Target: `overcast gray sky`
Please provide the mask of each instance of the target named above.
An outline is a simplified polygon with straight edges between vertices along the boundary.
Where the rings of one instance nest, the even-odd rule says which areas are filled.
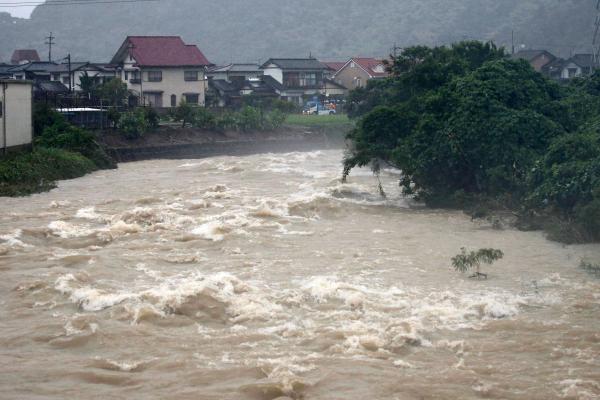
[[[14,16],[19,17],[28,18],[35,6],[18,7],[4,6],[0,6],[0,12],[10,12]],[[1,3],[22,3],[24,0],[2,0]],[[44,1],[40,1],[41,4]]]

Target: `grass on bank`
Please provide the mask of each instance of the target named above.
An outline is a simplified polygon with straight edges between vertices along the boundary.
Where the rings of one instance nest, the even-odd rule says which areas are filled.
[[[57,180],[77,178],[99,169],[94,162],[80,154],[57,148],[46,148],[40,147],[31,152],[12,154],[0,160],[0,196],[22,196],[53,189]]]
[[[352,121],[345,114],[323,115],[309,115],[295,114],[291,114],[286,117],[285,124],[291,125],[304,126],[319,126],[342,125],[351,125]]]

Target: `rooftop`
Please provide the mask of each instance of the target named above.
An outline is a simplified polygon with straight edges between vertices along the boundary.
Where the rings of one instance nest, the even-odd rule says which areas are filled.
[[[270,64],[276,64],[279,68],[289,70],[324,70],[328,68],[316,59],[314,58],[271,58],[260,67],[263,68]]]
[[[118,64],[122,62],[126,59],[127,55],[131,53],[138,66],[153,67],[170,67],[185,66],[204,67],[212,65],[198,48],[197,46],[185,44],[180,36],[128,36],[110,63],[114,64]]]

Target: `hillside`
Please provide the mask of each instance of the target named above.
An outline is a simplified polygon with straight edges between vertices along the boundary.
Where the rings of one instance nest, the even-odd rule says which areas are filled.
[[[108,61],[127,34],[181,35],[187,42],[198,44],[211,61],[217,63],[264,60],[270,56],[306,56],[310,53],[324,59],[341,59],[356,55],[387,55],[395,42],[399,46],[418,44],[440,44],[470,38],[495,40],[498,44],[510,46],[511,30],[515,31],[517,43],[523,43],[531,48],[545,47],[563,56],[568,56],[572,50],[590,52],[595,14],[595,0],[380,0],[373,2],[362,0],[162,0],[158,2],[115,4],[92,4],[81,6],[37,7],[30,20],[16,19],[0,12],[0,61],[9,59],[14,48],[36,47],[44,58],[47,53],[43,39],[51,30],[57,38],[54,54],[61,55],[71,52],[74,58],[101,61]]]

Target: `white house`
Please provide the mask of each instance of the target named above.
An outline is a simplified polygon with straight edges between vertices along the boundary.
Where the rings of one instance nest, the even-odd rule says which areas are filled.
[[[32,120],[32,82],[23,80],[0,80],[0,151],[5,154],[7,150],[14,149],[31,145],[33,137]]]
[[[175,107],[183,100],[190,104],[204,105],[207,82],[205,72],[207,68],[212,65],[195,45],[186,45],[179,36],[128,36],[113,58],[111,64],[117,65],[117,76],[126,83],[129,90],[136,94],[143,104],[150,105],[157,108],[166,107]]]
[[[569,79],[577,77],[586,76],[591,75],[595,70],[599,68],[599,64],[595,60],[593,54],[575,54],[569,59],[564,62],[561,67],[561,73],[560,75],[561,79]]]

